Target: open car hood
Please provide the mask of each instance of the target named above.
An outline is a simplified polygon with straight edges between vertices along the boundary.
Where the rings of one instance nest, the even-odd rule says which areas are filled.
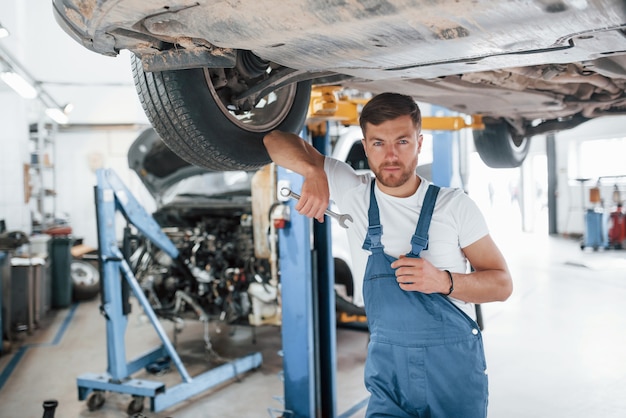
[[[199,219],[208,213],[215,215],[230,216],[251,211],[251,182],[254,172],[238,171],[212,171],[187,163],[168,148],[151,127],[140,134],[129,149],[128,156],[129,167],[135,171],[157,203],[157,211],[154,215],[160,220],[172,223],[174,218],[180,223],[180,219],[193,220]]]
[[[209,172],[208,170],[188,163],[172,151],[167,146],[153,128],[148,128],[139,135],[129,148],[128,155],[128,160],[129,168],[136,172],[142,182],[153,197],[158,201],[164,193],[174,185],[187,178]]]

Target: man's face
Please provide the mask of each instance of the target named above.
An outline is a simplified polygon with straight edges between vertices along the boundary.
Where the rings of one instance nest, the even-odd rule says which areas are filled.
[[[374,173],[380,186],[383,191],[389,192],[393,189],[392,195],[402,195],[415,185],[416,177],[415,172],[422,141],[422,136],[414,125],[409,115],[405,115],[385,122],[377,126],[367,123],[363,143],[370,167]]]

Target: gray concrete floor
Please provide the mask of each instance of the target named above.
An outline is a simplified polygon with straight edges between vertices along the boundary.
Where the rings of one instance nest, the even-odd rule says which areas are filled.
[[[493,418],[564,417],[623,417],[626,410],[626,363],[624,356],[626,344],[626,252],[614,250],[601,251],[581,250],[579,241],[536,234],[502,232],[493,236],[504,251],[514,277],[515,288],[513,296],[506,302],[482,305],[485,323],[484,336],[490,380],[489,416]],[[42,401],[52,398],[60,401],[55,417],[125,417],[130,397],[109,393],[102,409],[90,413],[85,403],[77,400],[76,376],[88,372],[100,373],[106,369],[104,319],[98,314],[98,300],[82,303],[73,309],[53,311],[39,329],[31,335],[23,335],[10,353],[0,356],[0,418],[42,417]],[[267,326],[256,329],[256,343],[250,327],[223,327],[212,330],[213,343],[220,356],[234,358],[253,350],[262,352],[263,363],[261,367],[213,390],[194,397],[160,413],[150,412],[148,401],[143,413],[148,417],[268,417],[281,415],[270,409],[280,409],[283,385],[279,375],[282,363],[279,353],[281,344],[279,328]],[[361,380],[368,336],[364,332],[339,328],[337,334],[337,410],[341,418],[364,417],[363,400],[368,397]],[[221,361],[206,354],[200,324],[189,323],[178,337],[179,352],[192,377]],[[135,308],[129,318],[127,337],[128,358],[132,358],[157,345],[158,339],[152,327]],[[169,385],[180,382],[178,373],[174,370],[160,377],[144,376],[150,379],[161,379]]]

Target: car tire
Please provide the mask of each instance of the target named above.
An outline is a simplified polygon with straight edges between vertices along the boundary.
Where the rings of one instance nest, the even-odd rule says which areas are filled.
[[[348,296],[352,297],[354,293],[354,286],[351,272],[346,263],[336,258],[334,263],[335,275],[335,284],[343,286]],[[345,313],[349,315],[365,316],[365,311],[364,307],[355,305],[352,301],[342,296],[340,292],[335,291],[336,307],[336,311]]]
[[[494,168],[512,168],[519,167],[525,159],[529,151],[530,139],[528,138],[514,137],[510,132],[508,125],[504,122],[486,123],[484,130],[474,130],[473,133],[475,147],[480,157],[487,166]]]
[[[70,271],[73,289],[73,301],[83,301],[93,299],[100,291],[100,273],[98,267],[91,262],[77,259],[73,259],[70,266]]]
[[[201,68],[155,72],[144,72],[140,59],[132,55],[132,66],[134,81],[141,103],[151,124],[167,145],[182,158],[192,164],[216,171],[247,170],[257,169],[271,162],[263,143],[264,135],[274,129],[297,133],[301,130],[306,119],[309,103],[311,83],[307,81],[289,84],[270,93],[263,107],[259,105],[244,114],[236,115],[224,98],[236,94],[214,89],[210,70]]]

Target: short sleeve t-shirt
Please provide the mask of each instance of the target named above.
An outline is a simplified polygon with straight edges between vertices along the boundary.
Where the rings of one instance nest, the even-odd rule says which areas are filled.
[[[476,204],[462,190],[453,188],[440,188],[429,230],[429,240],[427,248],[419,255],[441,270],[447,269],[452,272],[467,273],[469,266],[462,249],[470,245],[488,234],[488,228],[484,218]],[[354,275],[354,303],[359,305],[363,304],[362,285],[369,251],[361,249],[366,236],[370,195],[371,174],[357,174],[348,164],[326,156],[324,168],[328,176],[331,198],[342,213],[350,214],[355,222],[346,230],[348,238],[352,260],[352,271]],[[381,225],[383,229],[382,242],[386,253],[396,258],[411,251],[411,238],[415,230],[427,189],[431,183],[421,177],[421,182],[417,190],[412,196],[401,198],[388,195],[375,186],[375,195],[379,208]],[[475,318],[474,305],[451,297],[452,301],[471,318]]]

